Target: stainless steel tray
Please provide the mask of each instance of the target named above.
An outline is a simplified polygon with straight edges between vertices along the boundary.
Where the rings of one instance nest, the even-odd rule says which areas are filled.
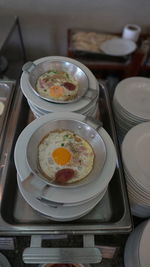
[[[16,88],[16,94],[13,100],[7,121],[5,136],[5,140],[0,160],[0,189],[1,193],[0,204],[0,232],[1,236],[5,235],[14,236],[14,235],[23,236],[32,235],[30,248],[26,248],[23,255],[23,259],[25,263],[44,263],[53,262],[57,263],[68,262],[85,263],[93,263],[100,262],[102,258],[100,250],[95,247],[94,238],[97,235],[123,234],[128,233],[132,230],[132,224],[126,188],[124,178],[118,142],[116,134],[109,95],[106,87],[100,82],[100,98],[99,100],[101,113],[100,114],[100,119],[102,120],[103,126],[111,136],[115,144],[118,156],[117,168],[109,185],[107,192],[101,202],[87,215],[73,222],[55,222],[41,215],[32,209],[25,201],[22,197],[18,189],[16,175],[16,171],[14,163],[14,147],[17,139],[20,133],[23,129],[32,119],[32,114],[26,101],[21,92],[20,87]],[[42,240],[42,235],[47,236],[45,235],[79,235],[83,236],[83,248],[54,248],[41,248]]]
[[[0,101],[3,108],[0,113],[0,150],[2,149],[3,139],[5,133],[5,129],[7,121],[7,119],[11,102],[14,93],[15,85],[15,81],[6,81],[0,80]]]
[[[118,154],[118,162],[116,170],[112,180],[111,181],[107,192],[102,201],[87,215],[76,221],[65,223],[55,222],[42,216],[33,210],[23,199],[18,189],[16,179],[16,171],[13,158],[14,147],[17,137],[29,121],[30,111],[25,99],[22,95],[18,87],[18,92],[13,102],[7,122],[7,128],[3,150],[1,157],[1,171],[0,175],[1,197],[0,208],[1,206],[0,223],[0,233],[6,235],[11,234],[18,235],[23,234],[21,235],[40,233],[46,234],[51,233],[84,233],[103,234],[122,233],[126,233],[131,231],[132,226],[127,195],[122,168],[118,144],[112,114],[107,88],[101,84],[101,97],[100,95],[101,113],[103,126],[111,136],[115,143]]]

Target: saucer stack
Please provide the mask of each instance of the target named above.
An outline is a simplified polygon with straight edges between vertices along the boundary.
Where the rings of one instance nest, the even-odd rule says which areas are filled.
[[[79,62],[73,59],[67,57],[53,56],[49,56],[51,57],[46,57],[38,59],[33,62],[34,66],[37,66],[42,63],[49,62],[53,62],[58,61],[62,63],[62,62],[66,62],[70,63],[79,68],[83,71],[86,76],[88,80],[88,87],[89,87],[86,93],[81,98],[76,101],[67,103],[62,103],[55,101],[56,102],[46,100],[37,95],[31,86],[30,82],[29,81],[30,73],[26,71],[23,71],[20,82],[21,88],[22,91],[27,100],[31,110],[36,118],[38,118],[46,114],[56,112],[74,112],[82,114],[86,116],[91,116],[95,117],[97,113],[98,109],[99,90],[99,86],[97,81],[95,77],[92,73],[86,66]]]
[[[139,267],[149,267],[150,263],[149,243],[150,241],[150,220],[146,221],[137,226],[134,230],[130,235],[127,241],[125,246],[124,257],[124,263],[125,267],[134,267],[132,266]]]
[[[72,113],[49,113],[35,120],[31,123],[23,130],[18,139],[15,148],[15,152],[14,156],[17,173],[17,180],[19,189],[24,199],[32,208],[50,219],[57,221],[71,221],[79,218],[90,212],[102,199],[115,170],[117,161],[115,147],[110,137],[103,127],[101,127],[97,130],[95,130],[95,135],[92,134],[93,128],[88,124],[83,123],[86,117],[80,114]],[[75,127],[75,132],[80,131],[81,135],[89,136],[93,150],[94,150],[95,158],[93,168],[88,176],[79,182],[70,185],[59,185],[52,183],[50,185],[40,178],[37,172],[29,179],[28,179],[34,172],[30,166],[27,151],[28,144],[30,144],[31,137],[35,135],[34,144],[36,145],[37,132],[40,128],[40,133],[43,134],[44,125],[48,125],[48,133],[53,124],[58,122],[60,128],[60,120],[64,121],[65,119],[68,126]],[[99,153],[103,153],[104,159],[103,165],[99,171],[100,161]],[[33,159],[37,159],[37,155],[31,144],[31,149],[34,155]],[[104,152],[98,148],[104,144]],[[79,123],[84,125],[79,128]],[[91,181],[87,179],[91,177]],[[45,192],[42,188],[46,188]],[[72,124],[69,123],[73,120]]]
[[[122,141],[126,133],[134,126],[140,123],[145,122],[150,120],[150,80],[149,78],[139,77],[131,77],[133,78],[128,78],[123,80],[117,85],[113,98],[113,110],[114,112],[117,129],[120,140],[121,141]]]
[[[132,214],[139,217],[150,217],[150,160],[149,162],[150,156],[150,122],[146,122],[138,125],[129,130],[124,139],[122,143],[122,156],[128,192],[131,208]]]

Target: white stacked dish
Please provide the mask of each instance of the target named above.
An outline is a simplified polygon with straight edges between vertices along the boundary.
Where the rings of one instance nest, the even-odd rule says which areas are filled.
[[[118,132],[121,141],[122,141],[126,133],[134,126],[140,123],[145,122],[150,120],[150,104],[149,106],[150,100],[150,80],[149,78],[139,77],[133,77],[122,80],[117,86],[113,97],[113,109]]]
[[[46,68],[49,68],[48,64],[53,64],[57,66],[59,64],[55,64],[55,62],[60,62],[62,68],[68,69],[69,73],[69,64],[71,64],[80,70],[85,77],[85,81],[82,81],[81,87],[79,91],[80,96],[73,101],[64,102],[52,100],[48,101],[38,95],[31,85],[30,79],[33,74],[34,78],[34,72],[32,75],[32,64],[31,66],[31,71],[25,71],[26,67],[23,68],[24,70],[21,77],[21,89],[23,93],[26,98],[31,109],[36,118],[37,118],[48,113],[57,112],[76,112],[84,115],[93,116],[95,115],[98,107],[99,90],[99,86],[97,81],[95,77],[89,69],[81,63],[73,59],[67,57],[53,56],[49,56],[51,57],[46,57],[36,60],[32,63],[36,67],[40,69],[40,64],[47,64]],[[78,75],[79,70],[78,73],[77,79],[81,79],[80,72]],[[72,73],[74,76],[74,67]],[[44,65],[43,70],[44,73],[45,66]],[[82,95],[82,89],[84,93]],[[63,66],[64,63],[64,67]]]
[[[55,221],[70,221],[78,219],[83,216],[90,212],[99,202],[103,197],[106,191],[106,189],[101,193],[97,196],[92,199],[91,199],[83,204],[77,203],[79,204],[74,206],[72,205],[58,205],[60,204],[54,206],[43,201],[38,200],[38,199],[33,197],[28,191],[26,191],[22,185],[21,181],[21,177],[18,176],[17,178],[19,189],[22,195],[28,204],[35,210],[45,216]]]
[[[11,267],[11,266],[7,258],[6,259],[6,255],[5,257],[1,252],[0,254],[0,266],[3,267]]]
[[[150,166],[149,162],[150,156],[150,122],[145,122],[135,126],[129,130],[124,139],[122,143],[122,156],[125,174],[127,185],[132,214],[139,217],[150,217]]]
[[[84,115],[73,113],[49,113],[35,120],[26,127],[20,135],[15,146],[15,153],[14,155],[17,172],[17,179],[19,188],[22,195],[29,205],[35,210],[51,219],[58,221],[69,221],[77,219],[91,211],[103,197],[107,189],[109,183],[113,175],[116,165],[116,160],[117,162],[115,147],[110,137],[105,130],[101,126],[98,130],[94,130],[89,124],[86,124],[88,128],[87,135],[92,139],[91,144],[95,153],[95,161],[93,169],[89,175],[78,183],[66,186],[59,186],[52,184],[47,184],[47,182],[38,175],[33,175],[32,178],[26,179],[26,177],[29,177],[32,171],[28,163],[26,151],[30,140],[34,133],[38,131],[42,127],[48,123],[52,124],[53,122],[63,120],[74,120],[75,125],[84,122],[86,117]],[[101,139],[104,146],[104,152],[102,151],[104,158],[100,170],[99,167],[101,160],[97,154],[99,149],[96,152],[96,147],[99,147],[99,143],[97,143],[97,137],[91,135],[90,129],[96,133]],[[74,127],[77,129],[80,131],[80,127]],[[41,194],[42,196],[42,202],[41,199]]]
[[[132,266],[141,267],[149,267],[150,263],[149,243],[150,237],[150,220],[146,221],[145,221],[136,227],[132,233],[130,235],[127,241],[125,246],[124,257],[124,261],[125,267],[134,267]]]
[[[126,56],[132,53],[136,50],[137,45],[131,40],[129,40],[121,38],[112,38],[114,39],[103,41],[100,47],[100,48],[105,54],[113,56]]]

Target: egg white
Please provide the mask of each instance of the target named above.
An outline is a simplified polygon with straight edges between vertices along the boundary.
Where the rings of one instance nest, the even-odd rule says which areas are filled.
[[[79,136],[68,130],[57,130],[52,132],[51,132],[46,136],[42,139],[38,147],[38,161],[40,168],[42,172],[45,176],[47,178],[50,180],[55,180],[55,175],[57,171],[67,168],[69,168],[73,169],[75,174],[73,178],[69,179],[67,183],[73,183],[83,179],[84,178],[90,173],[93,168],[94,160],[94,153],[93,149],[89,143],[86,140]],[[52,156],[53,151],[57,148],[58,148],[61,147],[65,148],[69,151],[71,155],[71,159],[68,163],[64,165],[60,165],[56,163]],[[78,139],[79,137],[80,141]]]

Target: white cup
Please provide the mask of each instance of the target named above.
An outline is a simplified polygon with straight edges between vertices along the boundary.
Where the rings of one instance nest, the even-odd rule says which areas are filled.
[[[137,42],[138,39],[140,35],[141,31],[141,30],[140,26],[133,24],[128,24],[124,27],[123,31],[122,36],[123,39],[127,39],[131,40],[135,42]]]

